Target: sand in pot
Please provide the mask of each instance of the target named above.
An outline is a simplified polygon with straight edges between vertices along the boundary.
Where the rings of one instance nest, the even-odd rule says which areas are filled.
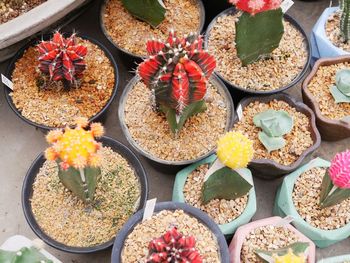
[[[165,16],[165,20],[155,29],[145,22],[139,20],[132,16],[123,6],[121,0],[108,0],[106,6],[106,10],[103,15],[103,23],[108,33],[113,40],[120,48],[139,56],[145,56],[146,54],[145,46],[147,41],[153,37],[157,39],[165,40],[168,36],[168,32],[173,28],[180,36],[192,32],[198,32],[200,29],[200,8],[197,0],[163,0],[167,10]]]
[[[281,41],[279,47],[273,51],[270,58],[262,59],[243,68],[235,47],[235,22],[238,18],[238,14],[231,15],[224,15],[218,18],[209,33],[208,46],[209,52],[216,57],[218,63],[216,70],[221,76],[234,85],[242,88],[260,91],[266,91],[278,89],[291,83],[299,74],[303,69],[307,61],[308,53],[306,47],[306,41],[302,33],[295,28],[292,24],[286,21],[283,22],[285,31]]]
[[[50,82],[48,77],[44,77],[37,67],[39,54],[35,47],[28,48],[20,59],[16,63],[15,68],[12,74],[12,81],[14,85],[14,91],[10,94],[16,107],[24,117],[36,123],[52,127],[60,127],[73,124],[76,117],[79,116],[88,118],[92,117],[102,110],[110,98],[114,89],[115,83],[115,74],[114,69],[109,60],[102,50],[96,45],[86,40],[76,38],[77,43],[87,47],[89,51],[85,57],[87,67],[82,78],[78,87],[71,87],[69,91],[65,90],[61,82]]]
[[[2,0],[0,3],[0,25],[9,21],[27,12],[43,3],[47,1],[48,0],[27,0],[25,1],[21,0]]]
[[[132,168],[124,158],[108,147],[103,147],[100,151],[102,156],[101,171],[101,175],[97,185],[94,201],[92,205],[86,205],[63,186],[58,177],[58,172],[57,163],[53,161],[46,161],[37,176],[33,188],[33,195],[31,199],[31,205],[33,213],[37,222],[43,231],[49,236],[55,240],[68,246],[87,247],[98,245],[106,242],[114,238],[116,234],[138,207],[141,190],[139,181]]]

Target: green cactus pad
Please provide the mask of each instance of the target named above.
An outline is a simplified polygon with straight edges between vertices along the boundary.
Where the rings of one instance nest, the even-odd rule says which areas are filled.
[[[238,172],[227,167],[224,167],[212,173],[209,177],[204,183],[202,191],[202,200],[203,204],[207,204],[209,202],[214,199],[220,199],[233,200],[247,194],[252,187],[252,185],[243,178]]]
[[[337,188],[333,191],[332,191],[334,186],[329,175],[326,173],[322,181],[320,199],[320,206],[321,208],[330,207],[340,203],[341,202],[349,198],[350,198],[350,189],[343,189]]]
[[[274,10],[270,10],[259,13],[253,16],[245,11],[236,23],[236,34],[235,38],[237,54],[241,61],[243,66],[245,66],[256,61],[260,58],[269,54],[278,47],[284,32],[283,19],[283,13],[281,8]]]
[[[15,252],[11,251],[1,250],[0,248],[0,262],[7,263],[53,263],[53,261],[48,259],[42,254],[40,252],[37,248],[33,247],[31,248],[25,247],[20,250]]]
[[[96,168],[88,167],[84,169],[84,171],[86,182],[86,186],[85,188],[81,178],[79,170],[71,167],[66,170],[59,169],[58,175],[61,181],[66,188],[72,191],[75,195],[86,203],[91,202],[93,199],[97,183],[98,176],[101,174],[100,168]]]
[[[146,22],[155,28],[165,19],[165,15],[166,11],[164,4],[161,0],[122,0],[123,5],[127,9],[129,13],[141,20]]]

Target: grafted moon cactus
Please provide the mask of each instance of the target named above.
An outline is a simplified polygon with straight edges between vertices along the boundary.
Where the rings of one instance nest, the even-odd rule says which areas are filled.
[[[75,195],[85,202],[88,203],[92,201],[94,195],[98,177],[101,172],[99,166],[100,166],[101,158],[97,152],[100,147],[99,143],[95,141],[95,137],[99,137],[103,135],[104,131],[102,125],[98,123],[94,123],[90,125],[90,130],[86,130],[88,123],[87,119],[83,118],[77,120],[77,124],[76,128],[72,129],[68,127],[63,131],[59,130],[50,131],[45,139],[53,145],[46,150],[45,155],[48,160],[56,160],[58,164],[59,168],[58,176],[65,187],[72,191]]]
[[[203,43],[202,37],[191,34],[183,38],[179,38],[174,31],[171,31],[165,43],[158,40],[151,40],[147,42],[147,51],[149,56],[145,61],[140,64],[137,71],[143,81],[154,93],[156,102],[160,107],[161,110],[165,113],[170,126],[173,132],[178,132],[189,117],[206,109],[206,107],[203,99],[206,94],[208,80],[216,65],[214,57],[206,52],[202,47]]]
[[[39,51],[40,55],[38,59],[40,63],[39,68],[42,73],[49,75],[51,80],[56,81],[62,81],[64,85],[67,89],[79,79],[83,76],[83,72],[86,68],[86,64],[84,58],[87,53],[87,49],[84,45],[76,45],[75,34],[72,34],[69,38],[64,38],[61,33],[57,32],[53,36],[53,38],[49,41],[44,41],[40,42],[37,46],[37,50]]]
[[[153,240],[149,244],[149,256],[146,263],[163,263],[167,262],[190,263],[202,263],[203,260],[198,251],[195,247],[196,241],[193,236],[184,236],[182,233],[178,232],[177,228],[173,227],[162,236]]]

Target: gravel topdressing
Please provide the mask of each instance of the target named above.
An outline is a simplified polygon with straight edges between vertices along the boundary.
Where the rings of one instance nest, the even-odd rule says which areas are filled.
[[[311,135],[311,127],[309,118],[305,114],[298,112],[295,108],[290,106],[287,102],[283,101],[273,100],[267,103],[264,103],[257,101],[252,102],[243,109],[243,116],[241,120],[235,124],[233,130],[240,131],[248,136],[254,143],[254,155],[253,159],[269,159],[283,165],[290,165],[296,161],[302,153],[314,144]],[[258,138],[258,134],[261,130],[261,128],[256,127],[253,122],[253,118],[255,115],[268,109],[279,110],[283,110],[287,112],[292,116],[294,124],[291,132],[283,136],[286,141],[286,145],[282,148],[268,153],[268,152]]]
[[[173,211],[167,210],[162,211],[141,223],[137,224],[130,234],[129,234],[124,243],[124,247],[121,254],[121,263],[135,263],[146,262],[148,254],[148,246],[150,241],[163,235],[171,228],[175,226],[177,227],[179,232],[186,236],[194,236],[196,240],[196,247],[203,259],[203,263],[220,263],[220,257],[218,244],[216,238],[209,229],[195,218],[187,214],[182,210],[177,210]]]
[[[306,64],[308,55],[305,40],[302,34],[293,26],[289,22],[284,21],[285,32],[278,48],[273,51],[272,55],[272,59],[261,59],[251,64],[246,67],[242,67],[240,59],[238,58],[235,46],[235,22],[238,18],[238,14],[224,15],[218,18],[209,33],[208,47],[209,53],[215,56],[217,63],[216,72],[220,73],[225,79],[234,85],[242,88],[260,91],[267,91],[281,88],[292,82],[301,72]]]
[[[112,239],[138,207],[141,193],[140,184],[134,171],[123,157],[108,147],[104,147],[100,149],[102,156],[101,175],[98,181],[93,205],[86,205],[63,186],[58,177],[58,168],[56,162],[46,161],[37,176],[33,185],[33,194],[30,201],[33,213],[37,222],[42,230],[49,236],[55,240],[68,246],[87,247],[98,245],[106,242]]]
[[[279,226],[268,225],[261,227],[255,229],[250,232],[243,243],[241,253],[241,259],[242,263],[260,263],[264,262],[255,255],[254,250],[258,249],[267,250],[273,250],[277,249],[282,248],[291,244],[299,241],[299,237],[293,232],[287,228]]]
[[[176,137],[171,131],[164,114],[153,110],[150,98],[152,93],[140,80],[129,93],[126,101],[125,110],[125,122],[131,136],[142,149],[150,154],[163,160],[174,161],[192,160],[204,155],[216,147],[216,142],[219,137],[225,133],[228,111],[226,107],[226,102],[222,96],[211,83],[208,87],[208,96],[206,100],[207,110],[188,119],[183,127]]]
[[[343,41],[342,36],[341,38],[340,24],[340,20],[341,14],[339,11],[330,15],[327,20],[325,28],[326,34],[328,38],[332,43],[332,44],[341,49],[349,52],[350,50],[350,42],[347,43]]]
[[[202,188],[204,183],[204,179],[205,175],[209,168],[209,164],[205,164],[200,166],[196,169],[189,175],[187,179],[183,190],[186,203],[198,208],[205,212],[218,224],[223,224],[228,223],[232,221],[240,215],[241,215],[245,208],[248,201],[248,194],[234,200],[217,199],[211,200],[208,204],[204,205],[202,204],[201,199]]]
[[[144,22],[133,17],[123,6],[121,0],[109,0],[106,5],[106,10],[103,16],[103,23],[109,35],[118,46],[136,55],[142,56],[146,56],[146,42],[154,37],[155,38],[165,40],[168,36],[169,31],[173,29],[178,32],[179,36],[193,32],[198,32],[200,28],[200,8],[197,0],[163,0],[167,10],[166,12],[164,21],[155,29],[151,27],[148,23]]]
[[[320,110],[323,115],[328,118],[338,120],[350,115],[350,103],[336,103],[330,91],[330,87],[335,85],[335,80],[336,72],[341,69],[350,68],[350,63],[346,62],[344,63],[340,63],[327,66],[320,66],[317,71],[315,76],[312,79],[308,85],[307,88],[316,100],[318,104]]]
[[[309,170],[300,175],[295,184],[292,197],[295,206],[299,214],[306,222],[319,229],[330,230],[336,229],[342,227],[350,222],[350,198],[334,206],[322,209],[320,208],[319,203],[322,180],[326,172],[326,168],[317,167]]]
[[[43,3],[47,1],[48,0],[23,0],[19,1],[9,0],[1,0],[0,3],[0,24],[6,23],[7,22],[27,12]]]

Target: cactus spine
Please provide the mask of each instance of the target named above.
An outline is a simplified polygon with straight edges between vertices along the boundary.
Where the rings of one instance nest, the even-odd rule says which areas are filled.
[[[347,42],[349,40],[350,36],[350,17],[349,19],[350,13],[350,0],[340,0],[340,6],[341,16],[340,23],[341,37],[343,38],[344,42]]]

